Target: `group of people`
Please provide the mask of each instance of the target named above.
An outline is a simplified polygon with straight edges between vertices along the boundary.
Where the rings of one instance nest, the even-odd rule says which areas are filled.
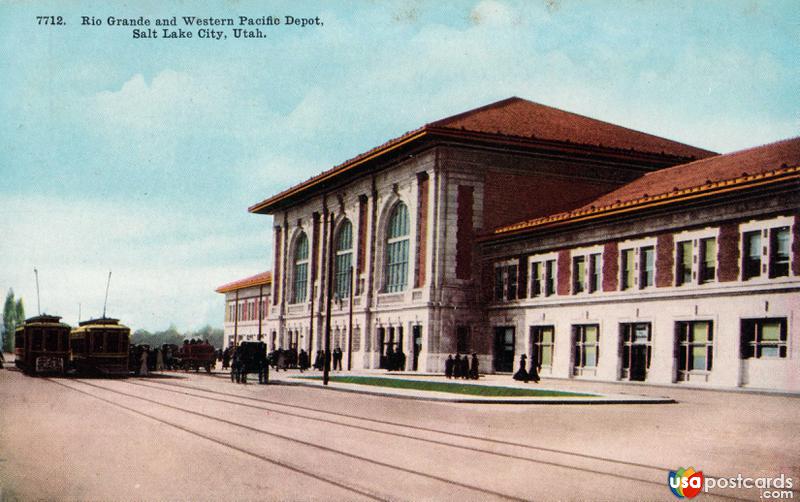
[[[532,380],[534,383],[538,383],[540,379],[536,361],[532,360],[530,365],[530,369],[526,371],[526,362],[527,356],[523,353],[520,357],[519,368],[513,375],[513,379],[527,383]]]
[[[406,359],[405,353],[401,349],[395,350],[390,345],[386,350],[386,354],[382,356],[381,367],[386,369],[389,371],[401,371],[405,369]]]
[[[454,359],[450,354],[445,361],[445,376],[449,379],[453,378],[458,379],[472,379],[477,380],[479,377],[479,361],[476,353],[472,353],[471,361],[468,355],[465,354],[462,359],[461,354],[457,353]]]
[[[146,376],[152,371],[160,372],[166,369],[172,369],[172,353],[169,354],[169,365],[166,364],[163,350],[159,348],[151,349],[150,345],[131,345],[129,349],[129,368],[138,376]]]
[[[231,381],[236,383],[247,384],[248,374],[252,370],[258,373],[258,384],[267,384],[269,379],[269,365],[265,355],[260,355],[247,359],[239,352],[235,350],[233,352],[231,368]]]

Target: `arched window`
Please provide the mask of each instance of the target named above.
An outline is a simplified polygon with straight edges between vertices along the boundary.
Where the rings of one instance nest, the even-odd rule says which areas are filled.
[[[335,294],[340,300],[349,297],[351,284],[352,246],[352,225],[349,220],[345,220],[341,225],[336,239],[335,274],[334,284],[335,290]]]
[[[409,247],[409,222],[407,206],[400,201],[393,209],[388,223],[386,247],[385,286],[385,292],[397,292],[405,290],[407,285],[407,278]]]
[[[309,254],[308,245],[308,240],[305,233],[301,233],[297,238],[295,246],[294,256],[293,291],[292,303],[300,303],[305,301],[307,296],[308,270],[308,258]]]

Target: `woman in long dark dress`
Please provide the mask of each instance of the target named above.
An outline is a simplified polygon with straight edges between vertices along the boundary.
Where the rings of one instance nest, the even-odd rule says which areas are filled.
[[[523,381],[528,384],[530,377],[526,369],[527,364],[526,363],[527,356],[523,353],[520,357],[519,368],[517,372],[513,375],[513,379],[519,381]]]
[[[538,383],[540,379],[538,372],[538,363],[536,360],[536,358],[532,358],[529,372],[529,378],[536,383]]]

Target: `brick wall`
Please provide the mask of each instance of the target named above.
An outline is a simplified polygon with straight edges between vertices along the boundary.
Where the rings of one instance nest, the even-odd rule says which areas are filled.
[[[720,282],[726,282],[735,281],[739,278],[740,262],[740,255],[739,246],[740,236],[738,224],[732,223],[727,223],[720,226],[718,240],[718,270],[717,277]]]
[[[418,221],[417,230],[417,257],[415,287],[421,287],[424,285],[426,276],[428,215],[429,181],[428,176],[423,173],[418,178],[418,210],[417,217]]]
[[[674,259],[674,236],[670,233],[657,236],[656,277],[656,287],[669,287],[673,285],[675,268]]]
[[[618,255],[619,254],[617,242],[610,242],[605,244],[603,254],[603,291],[616,291],[618,288],[618,276],[619,272]]]
[[[608,183],[592,183],[576,179],[569,180],[544,176],[515,174],[490,170],[486,172],[484,195],[484,223],[483,228],[489,230],[504,225],[575,208],[613,189],[616,185]]]
[[[458,185],[457,202],[456,261],[456,277],[459,279],[471,279],[472,257],[472,247],[474,243],[473,208],[474,191],[474,187],[465,185]]]
[[[281,254],[282,244],[281,246],[282,231],[281,227],[276,227],[274,232],[275,238],[274,263],[273,280],[274,287],[273,304],[277,306],[280,295],[279,292],[281,281]]]
[[[571,291],[571,255],[569,250],[563,250],[558,252],[557,271],[557,295],[569,295]]]
[[[357,258],[358,262],[358,267],[357,271],[360,275],[364,270],[366,257],[367,233],[367,212],[368,208],[367,203],[368,201],[366,195],[359,196],[359,210],[358,223],[359,227],[358,236],[358,242],[357,246],[358,252]]]

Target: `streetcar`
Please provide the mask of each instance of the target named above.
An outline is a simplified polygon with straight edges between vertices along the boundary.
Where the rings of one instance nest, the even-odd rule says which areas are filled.
[[[197,372],[202,366],[209,374],[216,363],[216,349],[211,345],[204,342],[195,342],[193,343],[185,342],[178,350],[177,356],[180,361],[180,365],[185,371],[194,370]]]
[[[69,360],[69,343],[70,325],[60,322],[61,317],[50,315],[41,315],[25,320],[15,331],[15,365],[28,375],[49,374],[64,374],[67,368]]]
[[[73,364],[78,374],[127,377],[129,372],[129,355],[130,329],[126,326],[120,324],[118,319],[104,317],[81,322],[70,332],[70,344]]]

